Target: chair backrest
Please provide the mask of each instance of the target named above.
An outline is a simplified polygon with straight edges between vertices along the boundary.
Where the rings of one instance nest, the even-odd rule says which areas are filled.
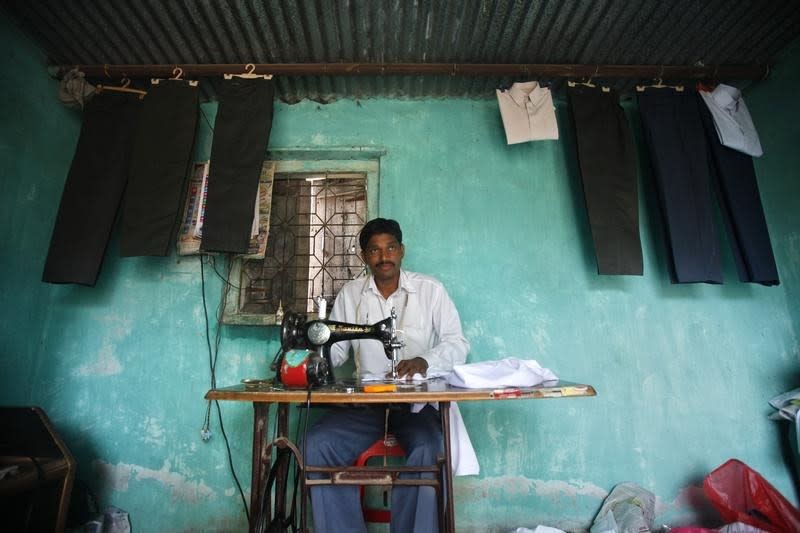
[[[393,435],[388,435],[384,438],[379,439],[363,452],[359,456],[353,466],[365,466],[369,460],[374,457],[405,457],[405,452],[399,444]],[[390,510],[367,507],[365,507],[365,499],[366,493],[365,486],[359,486],[362,509],[364,516],[365,522],[378,523],[391,523],[391,518]]]
[[[370,458],[377,456],[398,457],[405,457],[405,452],[396,440],[394,436],[390,435],[385,439],[381,438],[374,442],[371,446],[361,453],[354,464],[356,466],[364,466]]]

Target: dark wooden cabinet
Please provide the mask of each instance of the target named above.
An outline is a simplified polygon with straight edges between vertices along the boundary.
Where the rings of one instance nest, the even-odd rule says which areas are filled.
[[[74,459],[42,409],[37,407],[0,407],[0,470],[3,474],[0,480],[0,513],[4,530],[27,532],[51,531],[60,532],[64,531],[76,466]]]

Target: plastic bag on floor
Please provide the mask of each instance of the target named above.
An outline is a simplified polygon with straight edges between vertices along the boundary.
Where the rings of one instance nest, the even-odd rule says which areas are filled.
[[[710,529],[699,527],[690,526],[684,527],[680,527],[669,529],[669,533],[767,533],[760,529],[740,522],[737,522],[732,524],[728,524],[718,529]]]
[[[616,486],[605,500],[591,528],[589,533],[649,533],[653,526],[655,510],[655,496],[650,492],[634,483],[624,483]]]
[[[792,531],[800,531],[800,512],[781,495],[776,489],[757,472],[738,460],[731,459],[711,472],[704,480],[704,491],[727,523],[740,522],[771,532],[780,533]]]
[[[131,533],[131,530],[128,512],[112,506],[105,509],[102,515],[98,516],[93,520],[84,525],[84,533]]]
[[[739,522],[735,522],[737,523],[729,524],[719,529],[719,533],[764,533],[763,530],[750,525]]]

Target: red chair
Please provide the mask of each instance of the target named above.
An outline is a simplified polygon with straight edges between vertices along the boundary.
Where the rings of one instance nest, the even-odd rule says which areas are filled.
[[[365,466],[370,459],[374,457],[381,457],[385,459],[387,457],[405,457],[405,452],[399,444],[394,436],[390,434],[385,438],[380,438],[361,454],[357,459],[353,466]],[[365,507],[365,485],[359,487],[362,508],[365,522],[380,523],[391,523],[391,515],[390,510]]]

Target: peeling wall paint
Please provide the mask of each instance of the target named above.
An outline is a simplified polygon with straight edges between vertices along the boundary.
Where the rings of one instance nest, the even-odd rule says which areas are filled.
[[[457,487],[457,494],[470,498],[479,497],[487,497],[491,495],[495,497],[512,497],[525,496],[534,494],[538,496],[558,499],[562,497],[571,498],[578,496],[587,496],[602,500],[608,495],[608,491],[589,482],[573,480],[551,480],[529,479],[518,476],[501,476],[503,477],[485,478],[481,479],[480,483],[473,484],[468,482]]]
[[[732,456],[748,462],[795,502],[789,470],[781,457],[782,427],[766,418],[769,398],[796,385],[799,346],[800,222],[795,203],[799,192],[796,105],[783,83],[795,88],[800,52],[795,46],[786,63],[747,95],[767,153],[756,165],[783,284],[776,288],[738,284],[730,255],[725,256],[726,285],[673,286],[668,281],[665,250],[645,153],[639,152],[644,277],[597,277],[568,115],[562,103],[557,110],[562,141],[506,146],[496,105],[491,101],[342,101],[326,106],[276,104],[271,143],[273,148],[355,146],[378,146],[387,152],[381,160],[381,215],[399,219],[403,225],[407,267],[440,277],[458,306],[475,361],[530,356],[566,379],[594,384],[597,398],[464,404],[460,407],[481,463],[481,476],[458,478],[455,487],[459,531],[504,531],[542,523],[571,530],[587,527],[614,484],[635,481],[657,495],[659,523],[674,525],[714,521],[699,493],[703,475]],[[209,405],[202,399],[210,383],[199,261],[195,258],[120,258],[116,236],[112,239],[98,284],[93,288],[41,284],[39,279],[59,199],[80,126],[80,113],[61,107],[55,100],[56,83],[45,76],[44,57],[1,16],[0,41],[3,45],[0,114],[0,286],[0,403],[42,405],[79,461],[78,476],[94,488],[102,504],[124,508],[142,531],[240,531],[246,526],[239,493],[231,475],[215,407],[210,412],[212,439],[199,438]],[[217,383],[227,386],[248,377],[265,377],[279,341],[276,328],[223,328],[217,364]],[[236,469],[248,499],[252,413],[250,405],[220,403]],[[222,282],[206,269],[205,282],[212,336]],[[197,160],[209,157],[211,136],[204,118],[197,139]],[[639,145],[641,138],[635,106],[625,105]],[[213,124],[216,106],[203,105],[204,116]]]
[[[122,492],[128,491],[131,483],[142,482],[149,480],[153,480],[168,489],[172,503],[183,502],[191,504],[201,504],[204,500],[213,499],[216,495],[214,491],[202,481],[190,481],[184,476],[171,470],[170,461],[165,461],[161,468],[156,470],[135,465],[120,463],[112,465],[96,459],[92,464],[98,482],[105,485],[115,491]]]

